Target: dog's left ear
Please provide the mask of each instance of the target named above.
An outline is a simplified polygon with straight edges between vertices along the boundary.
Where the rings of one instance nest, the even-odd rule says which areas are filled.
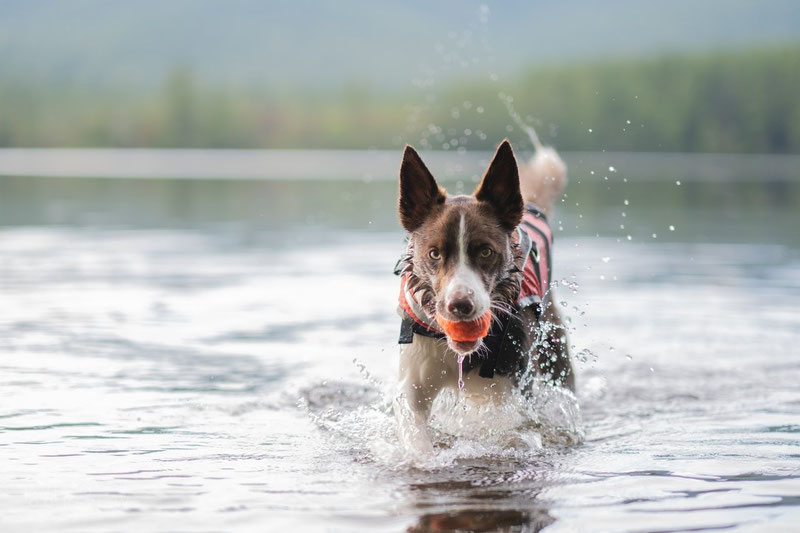
[[[520,190],[518,169],[515,157],[509,141],[506,139],[501,143],[480,184],[473,194],[478,201],[485,202],[491,206],[504,229],[511,232],[521,221],[524,205]]]

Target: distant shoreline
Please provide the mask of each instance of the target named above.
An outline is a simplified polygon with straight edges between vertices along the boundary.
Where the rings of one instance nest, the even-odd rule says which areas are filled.
[[[0,176],[27,176],[69,178],[265,180],[269,181],[336,180],[363,181],[395,179],[400,160],[401,149],[387,150],[305,150],[301,149],[269,150],[212,149],[5,148],[0,150]],[[651,152],[561,152],[570,169],[571,179],[598,179],[661,180],[672,179],[686,181],[745,182],[777,180],[782,181],[800,181],[800,154],[655,153]],[[472,151],[460,154],[452,151],[426,151],[423,156],[435,174],[443,180],[474,180],[483,171],[491,155],[488,151]],[[521,158],[530,155],[522,151]]]

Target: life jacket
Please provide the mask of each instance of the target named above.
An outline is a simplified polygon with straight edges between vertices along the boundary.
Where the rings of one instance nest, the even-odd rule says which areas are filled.
[[[522,345],[522,324],[519,315],[522,310],[532,306],[537,318],[542,314],[542,301],[549,290],[552,273],[551,252],[553,237],[551,229],[543,212],[533,204],[529,203],[525,205],[521,223],[516,229],[512,238],[522,251],[521,258],[522,265],[517,265],[522,273],[519,295],[511,313],[501,314],[494,320],[488,336],[484,340],[489,356],[481,362],[480,376],[490,378],[498,371],[504,374],[512,371]],[[410,273],[404,271],[407,264],[401,259],[395,267],[395,274],[400,275],[401,281],[398,312],[402,319],[398,344],[412,344],[414,334],[435,338],[445,338],[434,317],[430,317],[421,306],[418,295],[410,290],[407,285]]]

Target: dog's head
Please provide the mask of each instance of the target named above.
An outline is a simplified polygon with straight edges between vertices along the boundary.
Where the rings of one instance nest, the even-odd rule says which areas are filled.
[[[406,146],[400,171],[399,210],[401,224],[410,234],[409,254],[406,258],[409,288],[421,294],[421,303],[430,317],[439,316],[449,322],[465,322],[477,320],[489,311],[495,314],[506,312],[516,299],[519,289],[519,272],[515,265],[516,248],[511,237],[523,214],[523,201],[521,197],[517,165],[510,143],[506,140],[500,145],[481,182],[472,195],[449,196],[438,184],[417,153],[411,146]],[[481,339],[473,341],[459,341],[448,337],[448,345],[459,354],[471,353],[480,347]]]

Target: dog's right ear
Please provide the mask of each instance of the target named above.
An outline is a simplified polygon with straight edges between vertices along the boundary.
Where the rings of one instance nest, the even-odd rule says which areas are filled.
[[[438,186],[433,176],[427,168],[416,151],[410,145],[406,145],[400,170],[399,191],[399,212],[401,224],[406,231],[413,232],[421,226],[425,220],[436,208],[444,203],[446,196],[446,192]]]
[[[479,201],[484,202],[491,206],[504,229],[511,232],[520,222],[523,214],[524,204],[521,194],[518,169],[513,150],[507,138],[501,143],[482,180],[474,194]]]

